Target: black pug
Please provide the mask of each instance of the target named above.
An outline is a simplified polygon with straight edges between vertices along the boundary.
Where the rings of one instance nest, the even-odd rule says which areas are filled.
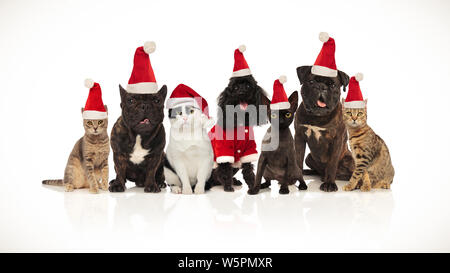
[[[301,94],[303,101],[300,105],[296,113],[295,124],[295,146],[298,164],[303,171],[301,180],[303,180],[303,174],[316,174],[320,175],[323,182],[319,188],[323,191],[330,192],[337,191],[336,179],[343,180],[349,180],[354,170],[354,162],[351,153],[348,148],[347,141],[347,135],[342,116],[342,109],[340,101],[341,87],[345,88],[349,82],[349,76],[345,73],[339,70],[337,77],[326,77],[315,75],[311,73],[311,66],[303,66],[297,68],[297,74],[301,84]],[[310,150],[310,154],[306,158],[305,163],[312,170],[303,170],[303,165],[306,143]]]
[[[265,91],[258,85],[252,74],[247,76],[235,77],[230,78],[229,84],[218,97],[218,120],[215,129],[218,125],[226,130],[236,130],[240,126],[247,126],[249,127],[261,125],[267,123],[267,115],[265,109],[260,110],[260,106],[264,105],[267,107],[270,103]],[[253,188],[255,177],[252,162],[245,162],[240,167],[230,163],[218,163],[217,168],[213,169],[210,181],[211,185],[223,185],[226,192],[234,192],[232,185],[241,185],[241,182],[233,177],[242,167],[242,173],[245,181],[249,188]],[[212,140],[213,148],[215,155],[217,150],[215,147],[214,140]],[[253,149],[256,153],[256,142]],[[251,110],[251,108],[256,109],[256,112]],[[233,106],[232,110],[228,107]],[[235,153],[241,151],[237,150]]]
[[[114,192],[122,192],[126,189],[125,184],[127,180],[135,182],[137,187],[144,187],[144,192],[160,192],[166,185],[164,181],[163,163],[165,142],[165,131],[162,123],[164,118],[164,103],[167,93],[167,88],[165,84],[156,94],[137,94],[129,93],[119,85],[120,90],[122,115],[118,118],[111,132],[111,145],[113,152],[113,158],[115,166],[116,178],[110,181],[109,191]]]

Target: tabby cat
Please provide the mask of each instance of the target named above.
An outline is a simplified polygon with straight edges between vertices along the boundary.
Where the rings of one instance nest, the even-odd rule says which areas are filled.
[[[367,100],[365,100],[366,108],[347,108],[343,107],[343,114],[344,122],[348,131],[350,146],[356,167],[348,184],[345,185],[343,189],[349,191],[359,188],[363,191],[369,191],[373,188],[378,188],[389,189],[395,173],[392,164],[388,148],[384,142],[367,124]],[[344,101],[341,103],[344,105]]]
[[[52,180],[45,180],[41,183],[48,185],[64,185],[66,191],[73,191],[74,189],[89,188],[90,193],[98,193],[99,186],[103,190],[108,190],[108,177],[109,173],[108,158],[110,150],[109,139],[107,132],[108,118],[92,120],[90,119],[84,119],[83,124],[85,131],[85,135],[77,141],[69,157],[65,170],[64,179]],[[84,112],[84,107],[81,111]],[[106,104],[105,109],[107,110]]]

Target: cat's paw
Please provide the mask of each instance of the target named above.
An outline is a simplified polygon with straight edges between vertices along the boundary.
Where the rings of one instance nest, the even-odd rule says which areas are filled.
[[[308,187],[307,186],[305,182],[306,181],[300,181],[299,186],[298,184],[298,189],[301,190],[307,190]]]
[[[158,183],[159,187],[162,189],[167,187],[167,184],[164,182],[160,183]]]
[[[177,194],[181,194],[181,187],[177,186],[171,186],[170,188],[172,193]]]
[[[281,189],[280,187],[279,194],[289,194],[289,192],[290,192],[288,187],[282,187]]]
[[[94,194],[98,194],[99,192],[98,187],[90,187],[89,190],[90,193]]]
[[[73,184],[66,184],[65,186],[65,190],[66,192],[70,192],[74,191],[74,187]]]
[[[182,187],[182,194],[192,194],[193,192],[191,187],[189,186],[187,187]]]
[[[361,191],[366,192],[370,191],[371,189],[371,187],[367,185],[362,185],[360,188]]]
[[[351,191],[355,189],[353,188],[351,183],[349,183],[343,186],[345,187],[341,188],[345,191]]]
[[[204,188],[205,188],[204,186],[202,187],[199,186],[199,184],[197,184],[194,190],[194,193],[197,194],[204,194],[205,190]]]
[[[160,187],[156,184],[151,184],[147,186],[146,187],[145,185],[144,192],[149,193],[157,193],[161,192],[161,191]]]
[[[384,184],[380,187],[383,189],[390,189],[390,184]]]
[[[107,181],[105,181],[100,184],[100,189],[106,191],[108,190],[108,185]]]
[[[123,192],[125,191],[125,187],[123,184],[119,182],[114,179],[110,181],[109,188],[108,188],[110,192]]]
[[[227,192],[234,192],[234,188],[231,186],[224,186],[224,191]]]
[[[325,182],[321,184],[320,189],[321,190],[327,192],[334,192],[338,190],[338,188],[336,184],[337,183],[331,183]]]

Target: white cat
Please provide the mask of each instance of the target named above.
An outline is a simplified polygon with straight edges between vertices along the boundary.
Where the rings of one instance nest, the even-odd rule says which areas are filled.
[[[194,194],[202,194],[205,190],[205,183],[210,177],[213,166],[213,150],[206,129],[214,124],[214,121],[203,114],[201,110],[189,105],[182,105],[169,110],[169,117],[171,125],[170,132],[170,137],[166,153],[166,163],[164,169],[165,178],[167,183],[170,187],[172,193],[192,194],[192,188],[195,184]]]

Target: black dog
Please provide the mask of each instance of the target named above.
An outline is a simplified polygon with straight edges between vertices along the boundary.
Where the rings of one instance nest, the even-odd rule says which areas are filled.
[[[117,121],[114,126],[111,133],[111,144],[116,174],[116,179],[110,181],[109,191],[114,192],[124,192],[126,180],[134,181],[138,187],[145,187],[144,192],[160,192],[160,188],[167,186],[164,182],[163,164],[165,140],[165,131],[162,123],[164,118],[164,102],[167,92],[167,87],[164,85],[156,94],[135,94],[129,93],[119,85],[120,90],[122,115]]]
[[[246,75],[248,76],[236,77],[231,78],[228,85],[218,98],[218,118],[217,125],[226,130],[235,130],[240,126],[246,126],[251,127],[267,123],[267,117],[266,110],[260,111],[260,105],[269,105],[270,101],[267,97],[265,91],[259,86],[252,75]],[[239,169],[239,167],[230,163],[219,163],[217,168],[212,171],[212,185],[223,185],[225,191],[235,191],[232,187],[233,183],[236,185],[242,184],[233,177]],[[253,188],[255,177],[252,162],[246,162],[241,165],[243,177],[249,188]],[[216,152],[215,146],[213,140],[213,148]],[[257,111],[250,111],[251,107],[253,110]]]
[[[349,180],[354,170],[354,162],[347,144],[347,135],[342,117],[342,112],[340,100],[341,91],[340,90],[341,86],[346,87],[349,82],[349,76],[345,73],[339,70],[337,77],[328,77],[318,76],[311,73],[311,66],[303,66],[297,68],[297,74],[301,84],[301,95],[303,100],[296,113],[295,124],[295,146],[297,157],[297,161],[302,171],[306,144],[309,146],[310,152],[305,161],[306,165],[311,168],[310,174],[319,174],[324,182],[320,187],[321,190],[328,192],[337,191],[336,178],[342,180]]]

